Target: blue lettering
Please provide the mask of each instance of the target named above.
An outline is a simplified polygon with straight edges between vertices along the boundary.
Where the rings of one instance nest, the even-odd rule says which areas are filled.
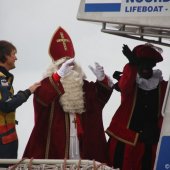
[[[154,12],[158,12],[158,8],[157,5],[154,9]]]
[[[137,12],[141,12],[142,7],[140,5],[137,10]]]
[[[143,8],[143,12],[147,12],[147,7],[145,5]]]
[[[154,7],[150,6],[148,8],[148,12],[152,12],[153,8]]]
[[[128,2],[134,3],[134,0],[126,0],[126,3],[130,3]]]
[[[141,3],[143,0],[137,0],[135,1]]]
[[[137,9],[137,7],[135,5],[133,8],[133,11],[136,11]]]
[[[163,9],[163,6],[158,6],[159,10],[160,13]]]
[[[140,13],[144,12],[142,13],[149,12],[162,12],[163,10],[163,6],[128,6],[130,7],[126,6],[125,8],[125,12],[136,12]]]
[[[125,12],[129,12],[127,5],[125,8]]]
[[[133,3],[137,2],[135,3],[147,2],[148,3],[153,2],[157,3],[158,2],[170,2],[170,0],[126,0],[126,3]]]

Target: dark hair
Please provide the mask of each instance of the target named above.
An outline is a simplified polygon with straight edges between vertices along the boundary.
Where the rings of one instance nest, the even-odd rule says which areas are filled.
[[[11,43],[7,41],[3,40],[0,40],[0,62],[5,63],[6,59],[6,56],[9,56],[13,50],[17,51],[15,46]]]

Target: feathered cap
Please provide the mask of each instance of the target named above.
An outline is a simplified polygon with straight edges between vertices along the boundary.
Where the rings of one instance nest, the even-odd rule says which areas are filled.
[[[137,58],[142,59],[149,59],[154,61],[152,62],[156,62],[155,63],[163,61],[163,58],[161,54],[162,53],[162,49],[151,44],[147,43],[145,44],[136,46],[133,50],[132,52],[134,53]]]

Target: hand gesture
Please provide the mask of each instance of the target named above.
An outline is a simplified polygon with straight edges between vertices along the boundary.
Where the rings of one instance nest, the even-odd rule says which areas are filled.
[[[138,59],[129,48],[128,46],[124,44],[122,48],[122,53],[126,56],[129,61],[129,63],[138,65],[139,62]]]
[[[95,64],[95,68],[94,68],[91,66],[89,66],[90,70],[94,73],[97,78],[97,80],[102,81],[105,77],[105,75],[103,67],[96,62]]]
[[[64,77],[73,69],[74,65],[74,58],[67,60],[61,65],[61,66],[57,72],[57,73],[60,77]]]
[[[36,89],[40,86],[41,86],[41,82],[37,82],[35,83],[29,87],[30,92],[33,93],[34,93]]]

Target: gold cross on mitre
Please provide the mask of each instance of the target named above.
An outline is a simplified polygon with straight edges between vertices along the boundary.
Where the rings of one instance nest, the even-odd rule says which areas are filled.
[[[67,44],[66,43],[70,41],[67,39],[65,39],[63,32],[60,32],[61,39],[58,39],[56,40],[58,44],[60,41],[63,45],[65,51],[67,51]]]

